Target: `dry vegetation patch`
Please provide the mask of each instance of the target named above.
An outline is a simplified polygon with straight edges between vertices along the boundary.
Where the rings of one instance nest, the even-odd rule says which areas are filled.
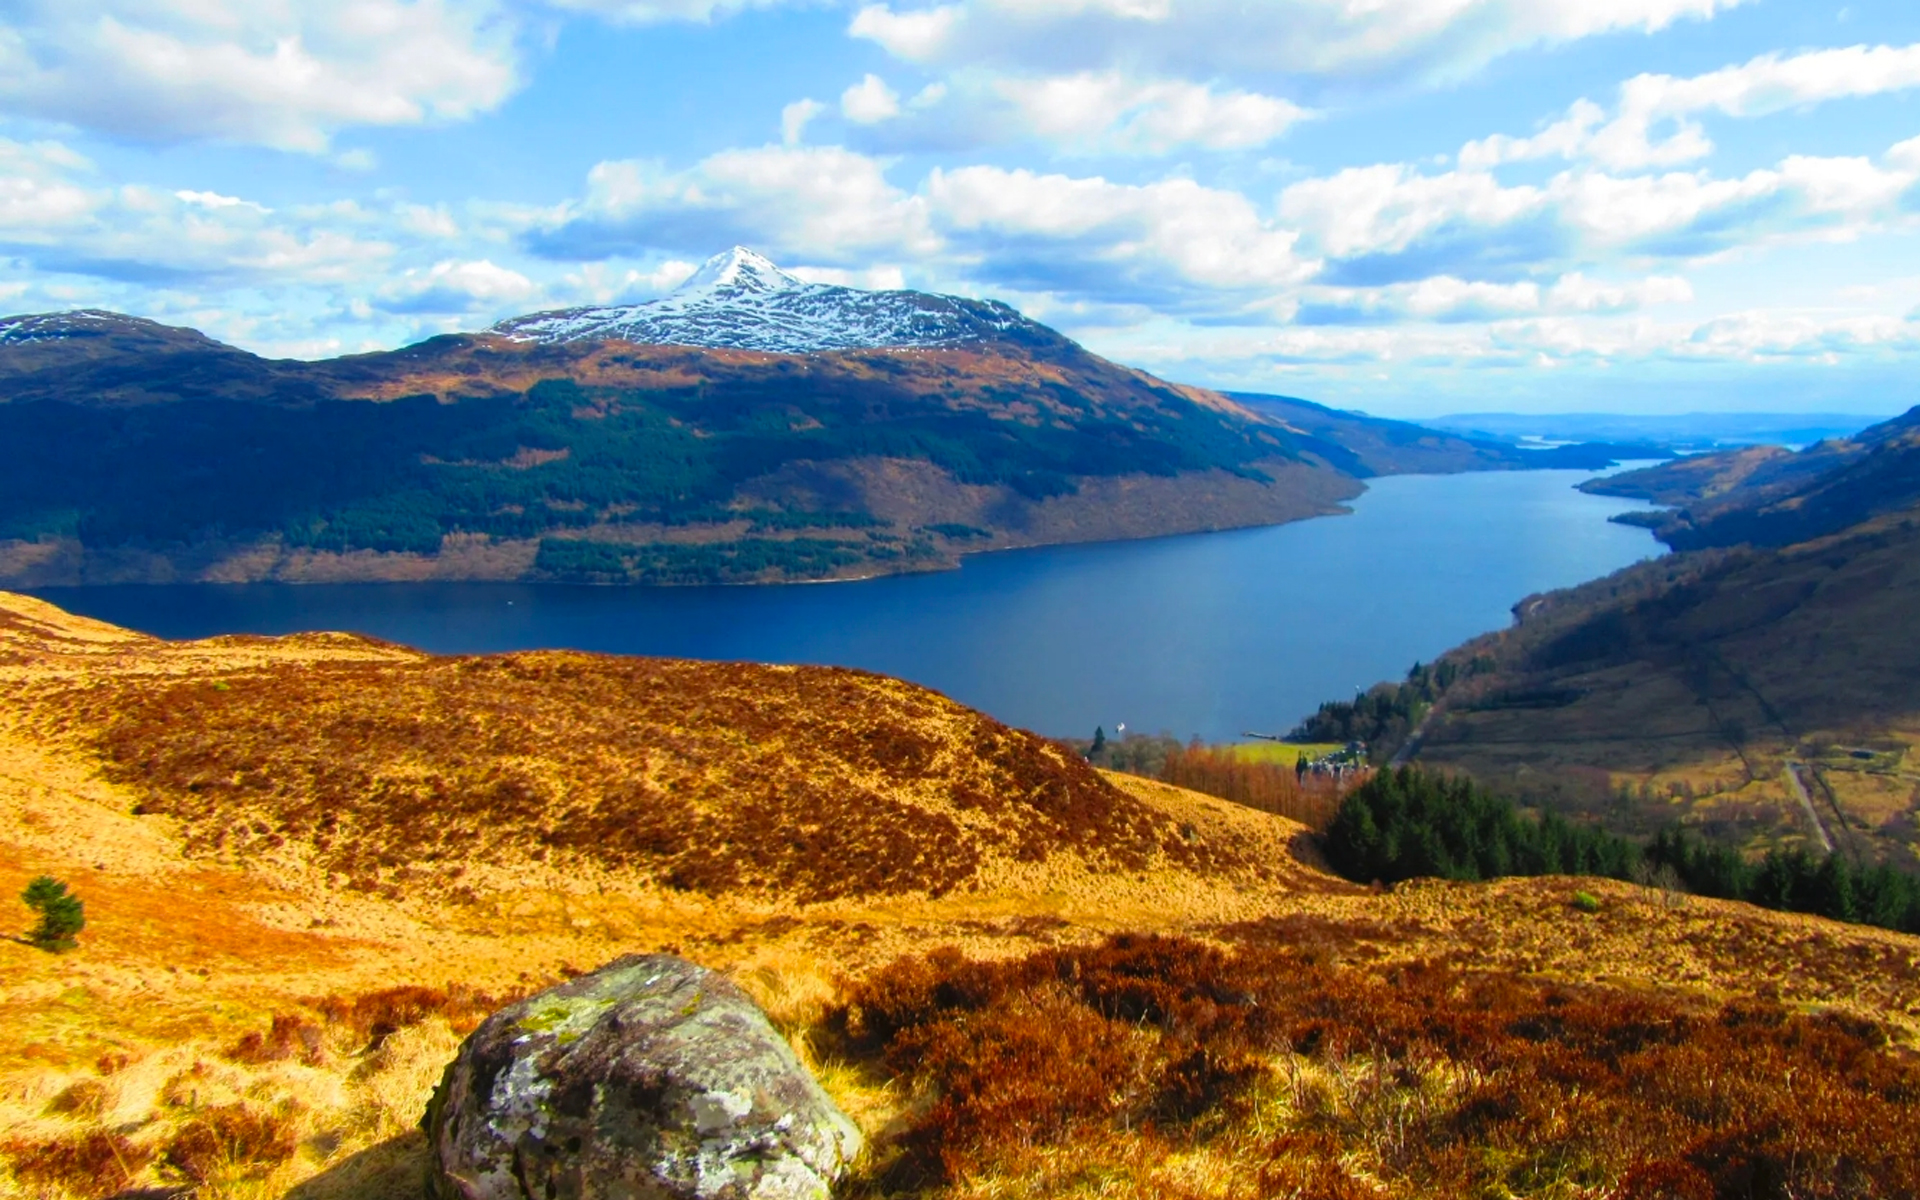
[[[850,1055],[910,1082],[928,1098],[878,1156],[866,1186],[873,1195],[932,1190],[951,1195],[1370,1196],[1602,1195],[1702,1197],[1914,1195],[1920,1188],[1920,1062],[1869,1021],[1746,1001],[1716,1005],[1413,962],[1379,971],[1330,964],[1314,951],[1257,944],[1228,949],[1179,938],[1142,936],[989,964],[942,952],[901,961],[871,976],[830,1019]]]
[[[422,884],[456,888],[473,865],[529,863],[627,873],[676,889],[712,895],[757,890],[818,902],[851,895],[943,893],[971,884],[990,862],[1041,863],[1064,852],[1096,870],[1137,871],[1164,861],[1200,870],[1250,866],[1227,847],[1198,846],[1061,748],[906,684],[849,670],[605,658],[555,653],[479,658],[285,663],[210,678],[125,675],[47,695],[38,705],[68,736],[89,742],[111,779],[141,796],[138,811],[177,818],[193,855],[311,864],[358,888],[396,895]]]
[[[1672,1196],[1844,1194],[1898,1194],[1911,1183],[1890,1147],[1912,1146],[1910,1047],[1920,1024],[1920,939],[1602,881],[1549,878],[1362,889],[1313,868],[1301,824],[1150,780],[1102,776],[1058,749],[911,686],[860,673],[542,655],[447,660],[340,635],[166,644],[0,596],[0,771],[0,896],[45,871],[70,883],[89,905],[80,948],[59,957],[0,941],[0,1195],[97,1200],[132,1189],[192,1187],[209,1200],[413,1200],[426,1158],[414,1123],[464,1030],[500,1003],[626,953],[671,950],[727,973],[754,995],[880,1148],[861,1189],[932,1196]],[[1788,1143],[1802,1152],[1773,1192],[1763,1173]]]

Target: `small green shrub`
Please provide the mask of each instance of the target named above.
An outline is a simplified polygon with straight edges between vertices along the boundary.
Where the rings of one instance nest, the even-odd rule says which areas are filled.
[[[28,933],[28,940],[40,948],[54,952],[68,950],[77,945],[77,935],[85,926],[83,903],[63,883],[50,876],[42,875],[32,881],[21,895],[24,903],[40,915],[39,923]]]
[[[1597,896],[1585,891],[1578,891],[1573,894],[1571,902],[1574,908],[1584,913],[1597,913],[1601,907],[1601,902]]]

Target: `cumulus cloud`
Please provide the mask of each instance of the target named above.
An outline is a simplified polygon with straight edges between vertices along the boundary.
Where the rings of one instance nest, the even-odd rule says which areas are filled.
[[[858,10],[849,27],[851,35],[873,41],[898,58],[932,66],[980,65],[1043,74],[1099,69],[1118,61],[1151,71],[1193,78],[1243,71],[1265,74],[1280,71],[1326,76],[1451,78],[1470,73],[1494,58],[1527,46],[1561,43],[1603,33],[1659,30],[1680,20],[1710,18],[1741,0],[1374,0],[1363,5],[1346,0],[1180,0],[961,0],[921,5],[873,2]]]
[[[803,140],[806,127],[817,117],[826,111],[826,106],[817,100],[808,98],[790,103],[783,107],[781,115],[782,143],[787,146],[796,146]]]
[[[134,141],[163,142],[211,138],[313,153],[326,152],[335,131],[354,126],[402,125],[465,118],[498,105],[519,83],[511,28],[493,0],[17,0],[0,32],[0,112],[59,122]]]
[[[1178,178],[1138,186],[1089,178],[981,166],[932,172],[924,189],[929,209],[952,251],[974,259],[981,279],[1031,290],[1191,305],[1199,292],[1259,293],[1288,287],[1312,276],[1320,264],[1297,253],[1297,233],[1263,217],[1243,195]],[[1230,297],[1210,296],[1207,303],[1234,303]]]
[[[1712,153],[1713,144],[1695,117],[1708,111],[1735,117],[1753,117],[1838,99],[1907,90],[1920,85],[1920,45],[1892,47],[1882,45],[1813,51],[1791,56],[1767,53],[1746,63],[1687,78],[1643,73],[1622,84],[1613,116],[1585,98],[1575,103],[1565,116],[1528,138],[1497,135],[1467,144],[1458,156],[1462,166],[1483,167],[1543,157],[1586,158],[1615,169],[1661,167],[1698,160]]]
[[[1177,307],[1212,304],[1236,306],[1307,279],[1319,265],[1296,251],[1297,236],[1238,193],[1178,178],[1140,185],[988,166],[933,170],[912,192],[889,181],[884,162],[840,147],[766,147],[715,155],[683,171],[637,161],[604,162],[590,171],[586,196],[543,215],[523,237],[529,249],[545,258],[584,261],[660,253],[699,256],[738,242],[817,268],[809,278],[876,281],[894,287],[905,278],[885,263],[917,262],[930,272],[988,290],[1132,303],[1148,296]]]
[[[826,265],[856,265],[877,252],[911,256],[938,248],[927,227],[924,202],[889,183],[881,162],[839,147],[770,146],[721,152],[679,172],[654,163],[628,160],[600,163],[589,173],[586,197],[547,214],[524,238],[532,252],[550,258],[583,261],[662,249],[702,257],[730,244],[747,243]]]
[[[898,94],[877,75],[868,73],[860,83],[848,88],[841,96],[840,110],[847,119],[860,124],[874,124],[900,115],[901,109]]]
[[[1136,80],[1115,69],[1041,78],[1013,77],[996,80],[996,90],[1015,105],[1025,128],[1036,136],[1069,149],[1087,152],[1162,153],[1189,145],[1214,150],[1245,149],[1269,143],[1310,113],[1286,100],[1242,90],[1221,91],[1209,86],[1171,80]]]
[[[471,261],[443,261],[425,269],[408,269],[381,289],[374,303],[385,311],[401,313],[459,313],[500,311],[511,305],[523,305],[540,292],[538,286],[525,275],[485,260]]]
[[[1684,277],[1667,275],[1620,282],[1599,281],[1574,270],[1545,286],[1531,280],[1503,283],[1463,279],[1445,275],[1375,288],[1308,287],[1288,318],[1299,325],[1365,325],[1417,321],[1447,323],[1481,322],[1547,314],[1621,314],[1652,306],[1693,300],[1693,289]]]
[[[698,264],[678,259],[669,259],[645,269],[604,262],[583,263],[563,275],[559,282],[550,289],[554,294],[574,303],[601,305],[632,303],[654,298],[671,290],[695,273]]]
[[[1725,179],[1694,171],[1618,175],[1583,166],[1558,173],[1542,184],[1504,185],[1488,170],[1464,168],[1429,174],[1403,163],[1354,168],[1290,185],[1278,199],[1282,218],[1302,230],[1304,247],[1331,260],[1329,283],[1385,284],[1446,274],[1521,277],[1600,255],[1689,259],[1793,237],[1848,237],[1909,220],[1908,201],[1920,179],[1920,153],[1904,142],[1875,162],[1865,158],[1788,157],[1776,167]]]
[[[93,178],[88,162],[56,143],[23,144],[0,139],[0,252],[43,270],[125,281],[268,281],[291,284],[361,279],[391,255],[391,243],[365,236],[326,215],[279,214],[260,204],[203,190],[168,191],[138,184],[106,185]]]

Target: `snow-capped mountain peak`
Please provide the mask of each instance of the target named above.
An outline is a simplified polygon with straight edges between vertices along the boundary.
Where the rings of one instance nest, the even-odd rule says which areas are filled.
[[[745,247],[736,246],[725,252],[712,256],[686,280],[674,289],[673,294],[684,298],[699,294],[709,294],[725,289],[764,294],[806,288],[806,282],[782,269],[766,257]]]
[[[1059,336],[1001,303],[911,291],[873,291],[804,281],[749,248],[737,247],[708,259],[691,277],[661,299],[632,305],[585,307],[533,314],[497,323],[488,333],[515,342],[550,343],[602,340],[804,354],[838,350],[889,348],[929,348],[1008,339],[1032,343],[1059,341]]]

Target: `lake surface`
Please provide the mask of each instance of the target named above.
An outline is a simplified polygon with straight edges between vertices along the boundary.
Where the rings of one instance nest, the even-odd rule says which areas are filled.
[[[914,680],[1017,725],[1058,736],[1090,736],[1095,726],[1226,740],[1247,731],[1283,732],[1323,702],[1392,677],[1475,635],[1508,625],[1511,605],[1530,593],[1587,581],[1662,551],[1648,531],[1608,523],[1607,516],[1644,505],[1575,491],[1586,472],[1543,471],[1380,478],[1354,505],[1354,514],[1246,531],[977,555],[956,571],[840,584],[697,588],[613,588],[510,584],[212,585],[41,589],[37,594],[72,611],[170,638],[312,630],[354,630],[442,653],[561,647],[620,653],[858,666]]]

